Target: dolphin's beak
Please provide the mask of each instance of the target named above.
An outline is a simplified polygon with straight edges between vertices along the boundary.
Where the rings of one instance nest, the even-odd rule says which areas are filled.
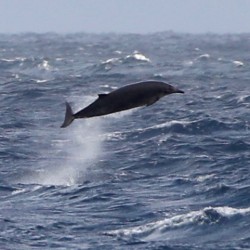
[[[184,91],[181,90],[176,88],[174,91],[174,93],[183,93],[184,95]]]

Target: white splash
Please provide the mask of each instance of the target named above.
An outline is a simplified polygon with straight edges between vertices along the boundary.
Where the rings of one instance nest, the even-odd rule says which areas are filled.
[[[48,150],[49,152],[44,151],[40,153],[44,156],[44,160],[38,163],[39,169],[32,173],[28,174],[19,181],[19,183],[28,184],[51,185],[59,185],[68,186],[82,183],[89,168],[98,161],[98,158],[101,152],[102,140],[102,123],[100,118],[94,118],[92,119],[83,119],[74,121],[70,127],[63,129],[59,128],[54,131],[58,134],[50,138],[46,138],[50,135],[44,135],[47,140],[50,139],[52,149]],[[85,97],[86,101],[93,98]]]
[[[99,155],[101,151],[101,121],[98,117],[93,119],[84,121],[79,121],[74,123],[68,128],[63,130],[62,133],[65,133],[65,137],[67,138],[64,142],[63,147],[61,150],[65,151],[65,158],[61,160],[61,162],[54,164],[58,166],[52,166],[53,170],[50,168],[49,173],[47,170],[40,178],[40,184],[47,185],[73,185],[78,183],[84,176],[89,167],[97,160]]]

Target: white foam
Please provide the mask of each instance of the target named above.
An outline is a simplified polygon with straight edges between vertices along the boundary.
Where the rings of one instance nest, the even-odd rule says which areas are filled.
[[[124,236],[131,236],[140,235],[146,240],[151,240],[162,236],[165,230],[171,228],[176,228],[187,225],[192,224],[210,224],[219,223],[220,218],[223,217],[229,218],[236,215],[244,215],[250,213],[250,208],[234,208],[225,206],[223,207],[207,207],[201,210],[196,211],[192,211],[186,214],[176,215],[172,217],[163,219],[158,221],[135,227],[131,228],[114,230],[107,233],[111,235]],[[214,218],[212,218],[212,214],[215,214]]]

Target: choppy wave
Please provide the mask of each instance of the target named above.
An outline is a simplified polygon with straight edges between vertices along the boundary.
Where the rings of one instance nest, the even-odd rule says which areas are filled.
[[[103,61],[99,64],[94,65],[95,71],[98,72],[104,71],[108,71],[117,67],[126,65],[130,65],[132,66],[144,64],[151,63],[151,61],[149,58],[137,51],[135,51],[131,54],[127,55],[123,55],[120,57],[115,57],[107,59]]]
[[[177,230],[181,228],[189,228],[195,231],[197,227],[201,227],[205,230],[210,227],[214,228],[214,224],[215,225],[223,226],[223,224],[229,223],[230,220],[236,220],[240,221],[244,220],[244,216],[249,216],[250,208],[238,208],[240,209],[229,207],[207,207],[203,209],[196,211],[192,211],[185,214],[177,215],[157,221],[153,222],[143,225],[131,228],[114,230],[106,233],[109,235],[123,238],[132,238],[136,237],[141,239],[142,241],[146,241],[173,240],[180,237],[177,232],[174,236],[171,232],[171,230]]]
[[[100,249],[250,249],[249,227],[250,223],[249,172],[250,132],[249,113],[250,102],[249,85],[249,35],[194,35],[165,32],[145,35],[131,34],[70,34],[66,35],[40,34],[0,35],[0,101],[1,109],[0,132],[0,193],[1,197],[0,244],[2,249]],[[67,129],[59,129],[64,117],[65,101],[70,102],[75,112],[83,108],[97,98],[98,93],[106,93],[127,84],[150,79],[165,81],[184,90],[186,94],[166,96],[151,106],[91,119],[77,119]]]

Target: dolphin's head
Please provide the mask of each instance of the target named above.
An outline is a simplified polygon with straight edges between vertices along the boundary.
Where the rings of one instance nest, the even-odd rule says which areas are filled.
[[[164,95],[168,95],[174,93],[183,93],[185,92],[169,84],[165,84],[163,92],[164,92]]]
[[[180,93],[184,94],[184,91],[181,90],[177,88],[173,88],[172,94],[173,93]]]

